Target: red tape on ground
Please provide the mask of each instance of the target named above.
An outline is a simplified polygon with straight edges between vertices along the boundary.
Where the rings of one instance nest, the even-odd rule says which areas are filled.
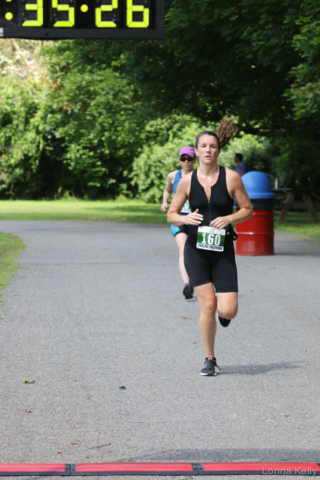
[[[280,475],[320,475],[320,468],[318,464],[314,463],[300,463],[278,462],[245,462],[241,463],[202,463],[203,473],[201,474],[210,475],[236,475],[234,474],[243,475],[249,474]]]
[[[101,475],[106,474],[129,475],[177,475],[188,474],[193,475],[197,474],[190,463],[133,463],[112,463],[90,464],[77,464],[73,475]]]
[[[44,476],[48,475],[51,476],[55,475],[60,476],[70,476],[71,474],[70,466],[63,464],[0,464],[0,476],[30,476],[35,475],[40,476]]]
[[[45,476],[108,475],[164,475],[168,476],[189,475],[194,476],[201,475],[293,475],[320,476],[320,464],[315,463],[275,462],[248,462],[226,463],[133,463],[88,463],[72,465],[58,464],[0,464],[0,476]]]

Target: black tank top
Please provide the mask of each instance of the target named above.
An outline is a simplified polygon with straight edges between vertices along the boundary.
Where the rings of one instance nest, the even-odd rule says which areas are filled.
[[[200,225],[208,226],[212,220],[218,217],[230,215],[233,213],[234,200],[230,196],[227,189],[226,178],[226,172],[225,167],[219,165],[219,176],[217,182],[211,188],[210,202],[207,197],[204,188],[199,182],[197,176],[197,169],[193,171],[191,181],[190,197],[189,200],[192,213],[197,209],[199,209],[199,213],[203,215],[203,221]]]

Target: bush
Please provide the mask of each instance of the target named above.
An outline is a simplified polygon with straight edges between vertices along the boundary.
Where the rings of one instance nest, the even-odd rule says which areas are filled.
[[[53,198],[61,196],[68,192],[72,195],[94,198],[116,197],[127,172],[130,168],[133,160],[143,143],[140,133],[145,129],[145,116],[139,100],[139,94],[126,78],[110,68],[101,68],[101,65],[82,65],[78,68],[73,68],[69,61],[68,52],[61,56],[55,44],[44,49],[43,57],[38,68],[39,75],[33,76],[23,71],[17,75],[10,62],[0,59],[0,66],[4,65],[2,72],[0,68],[0,87],[2,94],[0,109],[0,191],[1,197],[20,198]]]
[[[137,196],[149,203],[158,203],[162,201],[162,196],[168,173],[180,168],[178,159],[180,149],[184,146],[194,146],[195,142],[195,138],[201,127],[193,118],[185,116],[181,118],[180,129],[177,124],[171,131],[168,131],[169,140],[163,145],[155,144],[147,145],[139,156],[135,159],[133,163],[131,176],[132,180],[131,184],[136,187],[137,192]],[[187,119],[190,125],[184,126]]]
[[[136,189],[138,197],[150,203],[157,203],[162,201],[162,196],[166,181],[166,178],[169,172],[179,169],[178,155],[181,148],[186,145],[195,146],[196,135],[203,130],[217,130],[217,126],[203,126],[191,117],[184,116],[180,118],[181,123],[176,124],[174,130],[169,131],[170,140],[163,145],[155,144],[150,144],[145,147],[143,152],[133,161],[132,184]],[[275,153],[275,149],[266,138],[260,139],[254,135],[239,134],[222,151],[219,157],[218,163],[234,170],[235,168],[234,157],[235,153],[242,153],[246,162],[247,162],[252,170],[256,170],[271,174],[272,178],[277,175],[277,166]],[[189,124],[184,126],[187,119]],[[163,121],[170,122],[169,118]]]

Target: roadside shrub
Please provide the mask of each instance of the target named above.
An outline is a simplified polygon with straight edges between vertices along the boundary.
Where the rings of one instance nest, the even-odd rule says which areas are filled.
[[[187,117],[189,120],[189,124],[173,131],[169,133],[170,140],[163,145],[155,144],[151,144],[147,145],[139,156],[135,159],[133,163],[131,176],[132,180],[131,184],[136,188],[136,196],[150,203],[157,203],[162,201],[162,197],[168,173],[180,168],[178,157],[179,152],[182,147],[188,145],[194,147],[196,135],[202,130],[217,130],[217,126],[202,125],[191,117]],[[273,148],[268,140],[264,138],[260,139],[256,136],[243,134],[239,133],[222,151],[218,159],[219,164],[235,170],[234,157],[235,153],[242,153],[246,162],[248,163],[252,170],[256,170],[271,174],[272,178],[277,174],[277,166],[275,153]]]
[[[180,168],[179,160],[179,152],[182,147],[187,145],[194,147],[196,134],[199,133],[200,125],[190,117],[189,124],[180,130],[175,130],[169,133],[170,140],[163,145],[154,144],[148,145],[138,157],[134,161],[132,166],[131,183],[137,189],[137,196],[149,203],[158,203],[162,201],[162,195],[165,185],[167,176],[169,172],[176,170]]]

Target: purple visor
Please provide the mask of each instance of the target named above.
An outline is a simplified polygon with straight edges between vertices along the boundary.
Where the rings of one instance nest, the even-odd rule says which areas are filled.
[[[193,148],[188,146],[185,146],[180,150],[179,157],[186,154],[190,156],[192,158],[196,157],[196,156],[195,152]]]

